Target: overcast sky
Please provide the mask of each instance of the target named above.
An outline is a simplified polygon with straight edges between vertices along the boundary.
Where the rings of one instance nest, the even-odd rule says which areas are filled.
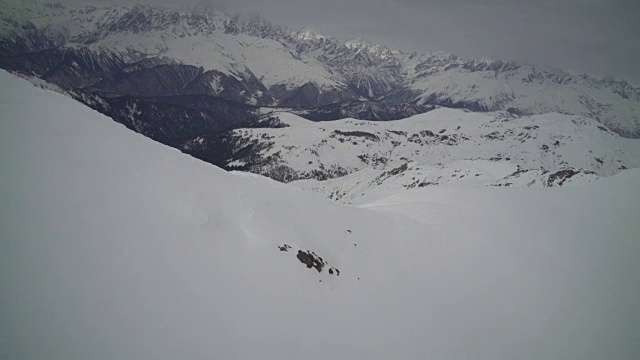
[[[625,79],[635,86],[640,86],[640,0],[220,0],[228,10],[261,15],[269,20],[299,28],[307,28],[345,39],[360,37],[373,42],[382,42],[392,48],[411,51],[444,51],[467,57],[513,60],[539,65],[548,65],[598,76],[610,75],[618,79]],[[76,5],[117,3],[128,5],[144,3],[178,6],[193,5],[203,0],[57,0],[63,3]]]

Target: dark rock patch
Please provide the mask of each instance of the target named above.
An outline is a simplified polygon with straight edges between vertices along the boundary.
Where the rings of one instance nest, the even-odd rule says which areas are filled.
[[[280,251],[284,252],[288,252],[289,248],[290,250],[291,248],[292,247],[286,244],[282,244],[284,245],[278,246],[278,247]]]
[[[326,264],[323,259],[316,254],[312,252],[299,250],[297,256],[298,260],[299,260],[309,268],[314,268],[320,273]]]
[[[332,135],[329,136],[331,137],[335,137],[335,135],[341,135],[347,137],[362,137],[368,140],[376,142],[379,141],[379,137],[375,135],[367,132],[361,131],[347,131],[335,130]]]
[[[298,250],[297,257],[299,261],[306,265],[308,269],[314,268],[320,274],[324,268],[327,267],[327,263],[320,256],[315,253],[310,251],[306,251]],[[340,272],[337,268],[329,266],[328,269],[328,274],[333,275],[340,276]]]
[[[567,169],[565,170],[561,170],[551,174],[548,177],[545,186],[550,187],[556,184],[561,187],[565,182],[565,181],[578,174],[580,172],[572,169]]]

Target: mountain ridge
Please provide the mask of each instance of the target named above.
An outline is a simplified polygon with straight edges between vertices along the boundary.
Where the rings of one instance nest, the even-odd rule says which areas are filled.
[[[464,184],[476,186],[502,186],[543,187],[562,186],[584,177],[592,180],[613,175],[621,171],[640,166],[640,141],[623,138],[592,119],[573,115],[551,114],[528,116],[513,115],[507,112],[477,113],[455,109],[440,108],[397,121],[375,122],[347,118],[329,122],[313,122],[291,113],[274,113],[270,115],[271,126],[239,126],[223,132],[195,137],[182,144],[179,149],[228,170],[241,170],[261,174],[282,182],[312,179],[305,188],[315,191],[323,187],[335,190],[326,191],[330,196],[337,188],[343,193],[345,188],[357,200],[360,191],[367,193],[376,188],[392,187],[398,190],[448,184]]]
[[[197,8],[198,12],[175,10],[144,5],[125,7],[90,7],[77,9],[51,5],[24,5],[18,9],[6,8],[1,15],[0,66],[9,70],[38,75],[66,89],[88,85],[77,78],[92,73],[94,64],[109,59],[118,64],[115,68],[116,74],[106,71],[99,73],[96,80],[110,82],[127,81],[144,69],[156,73],[156,64],[173,64],[176,69],[183,66],[199,67],[208,74],[196,88],[198,92],[217,96],[225,90],[227,99],[260,106],[312,107],[352,101],[368,101],[386,104],[436,105],[482,111],[506,110],[523,115],[530,115],[555,112],[592,117],[625,137],[640,137],[640,90],[623,81],[599,80],[588,76],[511,62],[462,59],[454,55],[442,53],[419,54],[392,50],[383,45],[354,40],[343,41],[308,30],[294,30],[285,26],[272,24],[259,16],[246,20],[223,13],[217,8]],[[31,63],[44,63],[42,58],[71,56],[75,51],[89,54],[85,65],[73,60],[63,66],[45,67],[45,72],[34,71]],[[117,89],[120,95],[131,95],[126,87]],[[124,71],[134,64],[141,64],[140,70]],[[179,77],[165,76],[170,82],[179,81]],[[55,54],[38,54],[36,50],[47,50]],[[101,88],[105,93],[114,92],[114,88]],[[233,85],[234,79],[248,86]]]

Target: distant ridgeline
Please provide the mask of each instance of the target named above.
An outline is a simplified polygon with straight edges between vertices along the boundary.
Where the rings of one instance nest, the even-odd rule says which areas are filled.
[[[59,5],[41,4],[35,1],[16,3],[3,0],[0,9],[0,68],[42,80],[130,128],[151,138],[223,167],[230,168],[231,159],[258,157],[267,144],[257,140],[240,144],[241,136],[229,134],[235,129],[282,127],[277,114],[286,111],[316,122],[349,118],[383,121],[403,119],[441,107],[457,108],[475,112],[506,111],[514,117],[552,113],[576,115],[597,121],[607,130],[629,138],[640,138],[640,90],[625,83],[501,61],[467,60],[443,53],[421,54],[395,51],[383,46],[360,41],[343,41],[306,30],[299,31],[270,23],[260,18],[243,21],[218,10],[199,8],[187,12],[147,6],[69,8]],[[345,175],[337,168],[332,171],[316,171],[324,174]],[[197,145],[194,139],[209,139]]]

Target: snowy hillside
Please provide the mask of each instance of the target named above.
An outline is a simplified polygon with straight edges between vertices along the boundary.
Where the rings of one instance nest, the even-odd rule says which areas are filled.
[[[425,188],[370,204],[368,209],[339,206],[317,196],[253,175],[227,173],[134,133],[60,94],[37,88],[2,71],[0,95],[0,225],[3,234],[0,240],[0,357],[14,359],[212,358],[351,359],[424,358],[471,359],[539,359],[543,358],[636,359],[640,354],[636,335],[639,331],[638,282],[640,173],[633,169],[582,187],[555,189]]]
[[[272,24],[258,17],[244,22],[219,10],[200,6],[188,12],[147,6],[70,8],[41,4],[36,1],[20,2],[1,0],[0,9],[0,68],[41,77],[66,89],[80,90],[105,97],[124,96],[149,97],[179,95],[206,95],[257,106],[313,107],[355,101],[373,102],[381,106],[385,104],[436,105],[469,109],[475,111],[509,111],[517,114],[532,115],[553,112],[578,115],[595,119],[625,137],[640,137],[640,90],[624,82],[608,81],[562,71],[500,61],[461,59],[453,55],[439,53],[423,54],[398,52],[383,45],[354,40],[344,41],[306,30],[296,30]]]
[[[640,140],[624,139],[592,119],[572,115],[550,114],[530,116],[518,116],[506,112],[478,113],[454,109],[442,108],[399,121],[375,122],[350,119],[327,122],[313,122],[289,113],[276,114],[278,127],[264,127],[238,128],[219,134],[197,137],[183,144],[183,151],[211,161],[227,168],[254,172],[285,182],[302,179],[316,179],[296,184],[305,188],[321,192],[332,199],[350,202],[366,201],[365,193],[384,189],[384,193],[420,187],[453,183],[480,186],[521,186],[548,187],[587,182],[601,177],[614,175],[625,169],[640,167]],[[329,181],[315,181],[336,178]]]

